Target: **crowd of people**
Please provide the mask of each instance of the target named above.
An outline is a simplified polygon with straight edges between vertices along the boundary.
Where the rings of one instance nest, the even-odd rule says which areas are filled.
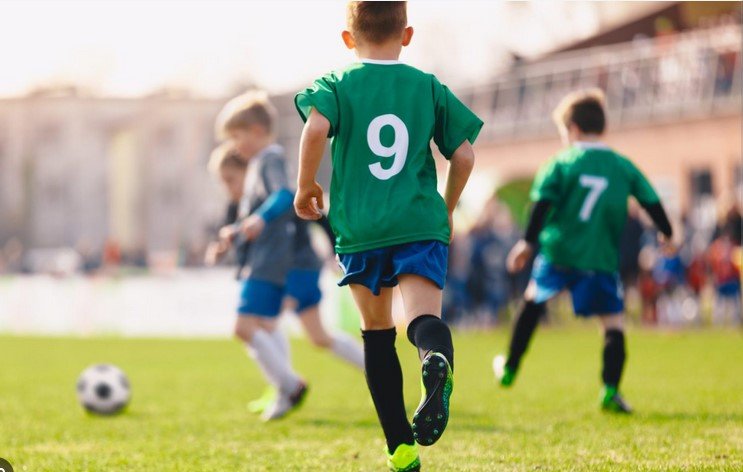
[[[705,223],[689,216],[682,218],[680,231],[682,238],[678,243],[678,250],[671,252],[661,250],[654,230],[637,205],[631,205],[621,244],[620,274],[630,302],[630,313],[646,325],[700,324],[709,321],[715,324],[741,323],[741,229],[742,225],[740,205],[732,204],[722,211],[716,221]],[[484,205],[479,217],[469,230],[458,234],[452,242],[450,257],[450,271],[445,292],[445,316],[450,322],[478,326],[494,324],[510,316],[511,308],[528,284],[529,269],[517,274],[509,274],[506,268],[506,255],[523,232],[514,224],[507,206],[494,197]]]

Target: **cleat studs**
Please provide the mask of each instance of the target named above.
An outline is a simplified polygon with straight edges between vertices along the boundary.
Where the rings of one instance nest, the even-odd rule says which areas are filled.
[[[434,429],[433,432],[434,435],[438,435],[439,433],[440,432],[436,429]]]
[[[423,371],[422,376],[425,377],[429,374],[428,373],[427,371]]]
[[[416,432],[413,433],[414,438],[418,438],[418,433]]]
[[[437,419],[443,419],[443,415],[439,413],[438,415],[437,413]]]
[[[431,422],[432,420],[430,416],[427,416],[425,419],[426,422]]]
[[[443,379],[445,376],[444,372],[440,372],[438,375],[438,377]]]
[[[446,365],[442,362],[440,362],[439,365],[440,368],[444,368],[445,366]]]

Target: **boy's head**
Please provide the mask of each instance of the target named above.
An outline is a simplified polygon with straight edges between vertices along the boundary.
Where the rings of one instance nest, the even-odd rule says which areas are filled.
[[[603,135],[606,126],[605,97],[601,89],[590,89],[571,93],[564,97],[553,113],[553,118],[564,142],[570,143],[588,138],[595,138]]]
[[[241,158],[235,150],[231,142],[226,142],[214,149],[211,154],[209,159],[208,168],[211,173],[218,176],[220,180],[224,185],[231,201],[236,202],[242,198],[244,182],[247,169],[247,164],[245,160]]]
[[[347,12],[347,30],[343,32],[343,40],[349,49],[356,49],[359,54],[363,56],[371,49],[387,46],[393,48],[400,48],[409,44],[414,30],[407,26],[407,14],[406,1],[353,1],[348,3]]]
[[[273,141],[276,132],[277,112],[269,100],[266,92],[256,90],[247,92],[232,99],[225,105],[218,115],[215,126],[215,133],[218,140],[230,139],[235,150],[243,160],[247,161],[262,149]]]

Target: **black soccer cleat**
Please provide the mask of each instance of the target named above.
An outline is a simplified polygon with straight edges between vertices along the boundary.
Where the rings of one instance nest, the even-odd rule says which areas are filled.
[[[422,365],[422,396],[421,401],[413,417],[412,428],[414,437],[417,443],[424,446],[432,445],[441,437],[448,423],[450,397],[453,390],[453,373],[448,361],[443,354],[436,352],[430,352],[424,359]]]

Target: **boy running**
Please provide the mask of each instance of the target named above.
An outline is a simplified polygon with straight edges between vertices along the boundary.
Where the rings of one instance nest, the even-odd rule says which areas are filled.
[[[603,326],[605,338],[602,375],[604,386],[600,406],[607,411],[630,413],[631,409],[619,394],[619,385],[626,357],[623,315],[623,291],[618,272],[620,239],[627,216],[627,198],[632,195],[649,214],[670,247],[672,229],[658,196],[645,177],[630,160],[614,151],[601,141],[605,130],[605,109],[603,93],[597,89],[570,94],[564,98],[553,114],[563,142],[569,147],[546,163],[538,173],[531,191],[531,199],[535,202],[525,237],[516,244],[508,256],[507,267],[514,273],[523,269],[537,245],[541,245],[524,298],[525,304],[514,326],[508,357],[496,356],[493,363],[496,374],[504,388],[513,383],[521,361],[540,318],[545,312],[546,302],[564,289],[570,290],[576,315],[583,317],[597,316]]]
[[[300,144],[298,188],[294,203],[298,215],[305,219],[320,219],[324,192],[315,179],[328,136],[332,138],[332,176],[330,194],[330,222],[337,237],[336,250],[345,275],[338,285],[349,285],[362,317],[366,380],[387,442],[388,467],[397,471],[418,470],[420,463],[415,442],[429,446],[439,439],[447,424],[453,383],[454,352],[449,328],[440,319],[452,215],[475,161],[471,146],[483,123],[433,76],[397,61],[403,47],[410,43],[414,30],[407,25],[406,2],[350,2],[347,11],[347,30],[341,34],[346,47],[354,50],[360,61],[341,70],[325,75],[295,97],[296,106],[305,124]],[[396,331],[391,312],[392,288],[399,285],[404,300],[408,339],[418,348],[422,363],[422,399],[410,424],[404,408],[402,371],[395,348]],[[435,163],[429,144],[432,139],[450,163],[444,198],[438,193]]]
[[[246,344],[249,353],[259,366],[265,378],[278,392],[275,402],[263,412],[262,419],[269,420],[280,418],[299,405],[307,392],[307,385],[295,372],[288,357],[282,350],[283,337],[277,329],[277,318],[282,305],[287,277],[293,263],[294,217],[290,209],[293,195],[289,188],[282,148],[275,143],[275,111],[264,93],[249,92],[230,101],[219,114],[216,124],[216,134],[221,139],[229,139],[237,154],[248,167],[244,182],[244,189],[238,213],[240,219],[239,230],[250,243],[246,256],[246,264],[251,270],[244,280],[234,333],[236,337]],[[234,238],[229,229],[222,232],[222,238],[230,240]]]
[[[356,341],[344,333],[330,333],[323,325],[319,309],[319,305],[322,295],[319,283],[322,261],[312,246],[309,233],[308,222],[295,219],[296,228],[293,247],[293,265],[287,276],[284,296],[290,300],[306,334],[313,345],[330,351],[341,359],[360,369],[363,369],[363,351]],[[225,225],[221,234],[228,236],[209,245],[205,262],[209,265],[213,265],[232,248],[231,234],[237,231],[235,224],[238,219],[238,206],[244,191],[244,181],[248,166],[233,149],[231,143],[227,142],[215,149],[210,160],[210,169],[214,174],[218,174],[230,198]],[[262,413],[272,406],[277,397],[277,391],[270,387],[262,397],[249,403],[251,412]],[[289,344],[285,336],[277,329],[272,335],[284,357],[290,359]],[[241,274],[250,247],[248,243],[236,245],[237,259]],[[332,244],[334,244],[332,233],[326,233]],[[241,305],[247,304],[249,300],[242,300]]]

